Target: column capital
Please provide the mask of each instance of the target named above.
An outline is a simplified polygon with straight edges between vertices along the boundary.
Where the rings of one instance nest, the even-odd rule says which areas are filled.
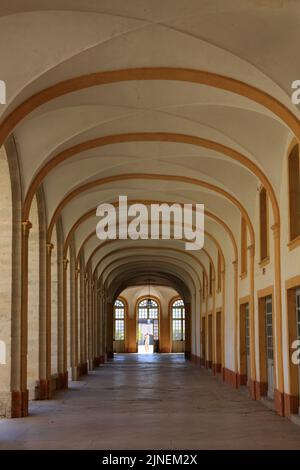
[[[249,252],[250,256],[254,257],[255,251],[255,246],[256,245],[253,244],[249,245],[247,249],[249,250]]]
[[[30,230],[32,227],[32,223],[28,220],[22,222],[22,231],[24,236],[28,237],[29,235]]]
[[[75,276],[77,280],[80,273],[80,269],[78,268],[76,268],[75,271]]]
[[[47,252],[50,257],[52,252],[52,251],[54,247],[55,246],[51,243],[46,243]]]
[[[280,234],[280,224],[278,223],[276,223],[272,225],[271,228],[273,232],[273,236],[274,238],[278,238]]]
[[[66,271],[68,266],[69,260],[66,258],[64,258],[63,261],[63,266]]]

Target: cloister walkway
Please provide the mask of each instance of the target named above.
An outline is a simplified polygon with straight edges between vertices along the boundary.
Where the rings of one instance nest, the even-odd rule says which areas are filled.
[[[81,381],[72,383],[68,392],[58,392],[53,400],[34,402],[30,405],[31,415],[27,418],[12,420],[0,420],[0,449],[179,449],[276,449],[281,448],[300,449],[300,428],[288,420],[280,417],[261,403],[250,400],[242,390],[235,390],[228,385],[222,384],[219,378],[213,377],[209,371],[202,369],[185,360],[182,355],[167,354],[147,356],[131,354],[129,355],[117,355],[114,360],[98,368]]]

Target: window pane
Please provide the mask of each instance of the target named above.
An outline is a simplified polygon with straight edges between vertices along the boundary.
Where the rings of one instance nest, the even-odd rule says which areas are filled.
[[[124,320],[115,320],[115,332],[114,339],[118,341],[118,340],[121,341],[125,339],[125,335]]]

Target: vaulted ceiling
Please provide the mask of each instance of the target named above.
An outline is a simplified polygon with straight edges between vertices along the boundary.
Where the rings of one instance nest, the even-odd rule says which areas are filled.
[[[120,194],[128,194],[128,199],[202,203],[214,217],[206,217],[206,228],[226,249],[230,246],[228,233],[218,219],[228,223],[232,232],[238,234],[241,210],[226,195],[235,198],[246,210],[252,222],[255,216],[254,198],[261,181],[259,174],[266,175],[275,193],[280,196],[284,152],[293,132],[298,131],[299,110],[291,103],[291,82],[300,78],[300,63],[297,59],[300,27],[300,2],[285,0],[100,0],[26,0],[0,0],[0,78],[7,83],[7,105],[1,107],[2,138],[13,135],[19,155],[24,201],[37,174],[43,185],[49,223],[66,196],[85,184],[82,192],[78,191],[60,208],[65,236],[80,217],[92,210],[101,202],[115,202]],[[184,272],[179,263],[191,264],[190,270],[197,269],[186,253],[170,252],[174,247],[182,248],[182,244],[173,241],[160,244],[163,253],[158,255],[157,243],[147,242],[153,250],[134,253],[133,264],[126,267],[128,275],[153,260],[159,264],[165,255],[165,262],[158,274],[169,268],[170,278],[175,275],[172,270]],[[98,250],[93,259],[93,268],[109,252],[110,261],[125,266],[122,256],[130,256],[122,241]],[[84,220],[74,233],[77,251],[96,226],[96,214]],[[83,246],[86,261],[99,243],[95,235]],[[206,237],[207,252],[214,253],[215,243]],[[195,255],[204,262],[208,256],[203,252]],[[115,276],[122,276],[116,265]],[[227,256],[235,259],[232,250]],[[147,243],[139,242],[142,249]],[[164,175],[159,180],[154,175]],[[135,178],[125,176],[137,174]]]

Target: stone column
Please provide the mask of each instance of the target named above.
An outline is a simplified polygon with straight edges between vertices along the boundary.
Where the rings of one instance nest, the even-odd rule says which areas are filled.
[[[62,388],[68,388],[68,374],[67,351],[67,276],[69,259],[64,258],[63,263],[63,320],[62,324],[63,328],[62,327],[63,333],[63,371],[61,377]]]
[[[28,243],[29,233],[32,226],[31,222],[29,220],[22,222],[21,269],[22,276],[21,295],[21,315],[20,347],[20,390],[16,390],[12,391],[12,411],[11,413],[13,418],[18,417],[24,417],[28,416],[28,395],[29,397],[27,386],[27,352],[28,330]]]
[[[87,287],[88,313],[87,317],[88,319],[87,331],[88,343],[88,362],[89,370],[93,370],[93,351],[92,330],[93,327],[92,322],[92,303],[93,305],[92,298],[92,281],[91,276],[89,271],[88,276]]]
[[[84,375],[87,374],[87,368],[86,347],[86,335],[85,302],[85,280],[84,271],[81,263],[81,268],[79,272],[80,292],[80,375]]]
[[[238,294],[237,290],[238,286],[238,264],[237,260],[234,260],[232,264],[233,264],[234,272],[234,353],[235,365],[236,387],[240,386],[239,385],[239,377],[238,356],[238,343],[239,323],[239,319],[238,298]]]
[[[78,379],[78,316],[78,296],[77,287],[78,275],[75,269],[75,262],[74,255],[73,244],[71,244],[70,249],[70,350],[71,360],[72,380],[75,381]]]
[[[92,352],[92,356],[93,368],[95,368],[96,364],[96,354],[95,335],[96,324],[95,319],[95,312],[96,308],[95,301],[95,293],[96,287],[94,279],[92,277],[91,288],[91,332]]]
[[[66,370],[64,367],[64,292],[65,272],[67,268],[67,260],[64,260],[63,255],[63,247],[62,228],[60,225],[57,231],[57,239],[58,243],[57,250],[57,314],[57,365],[58,373],[57,388],[62,389],[66,388],[68,383],[67,378],[65,374]]]
[[[212,281],[212,334],[213,342],[212,355],[213,353],[212,362],[212,371],[214,375],[217,373],[217,350],[216,325],[216,273],[214,268],[213,272]]]
[[[51,387],[51,255],[54,247],[52,243],[46,243],[46,279],[44,279],[44,269],[42,260],[40,260],[41,267],[40,272],[40,289],[42,289],[41,283],[46,282],[46,310],[44,311],[42,302],[40,303],[39,336],[40,347],[39,348],[39,390],[38,399],[44,400],[45,399],[50,399],[52,394]],[[40,256],[44,256],[42,252]]]

